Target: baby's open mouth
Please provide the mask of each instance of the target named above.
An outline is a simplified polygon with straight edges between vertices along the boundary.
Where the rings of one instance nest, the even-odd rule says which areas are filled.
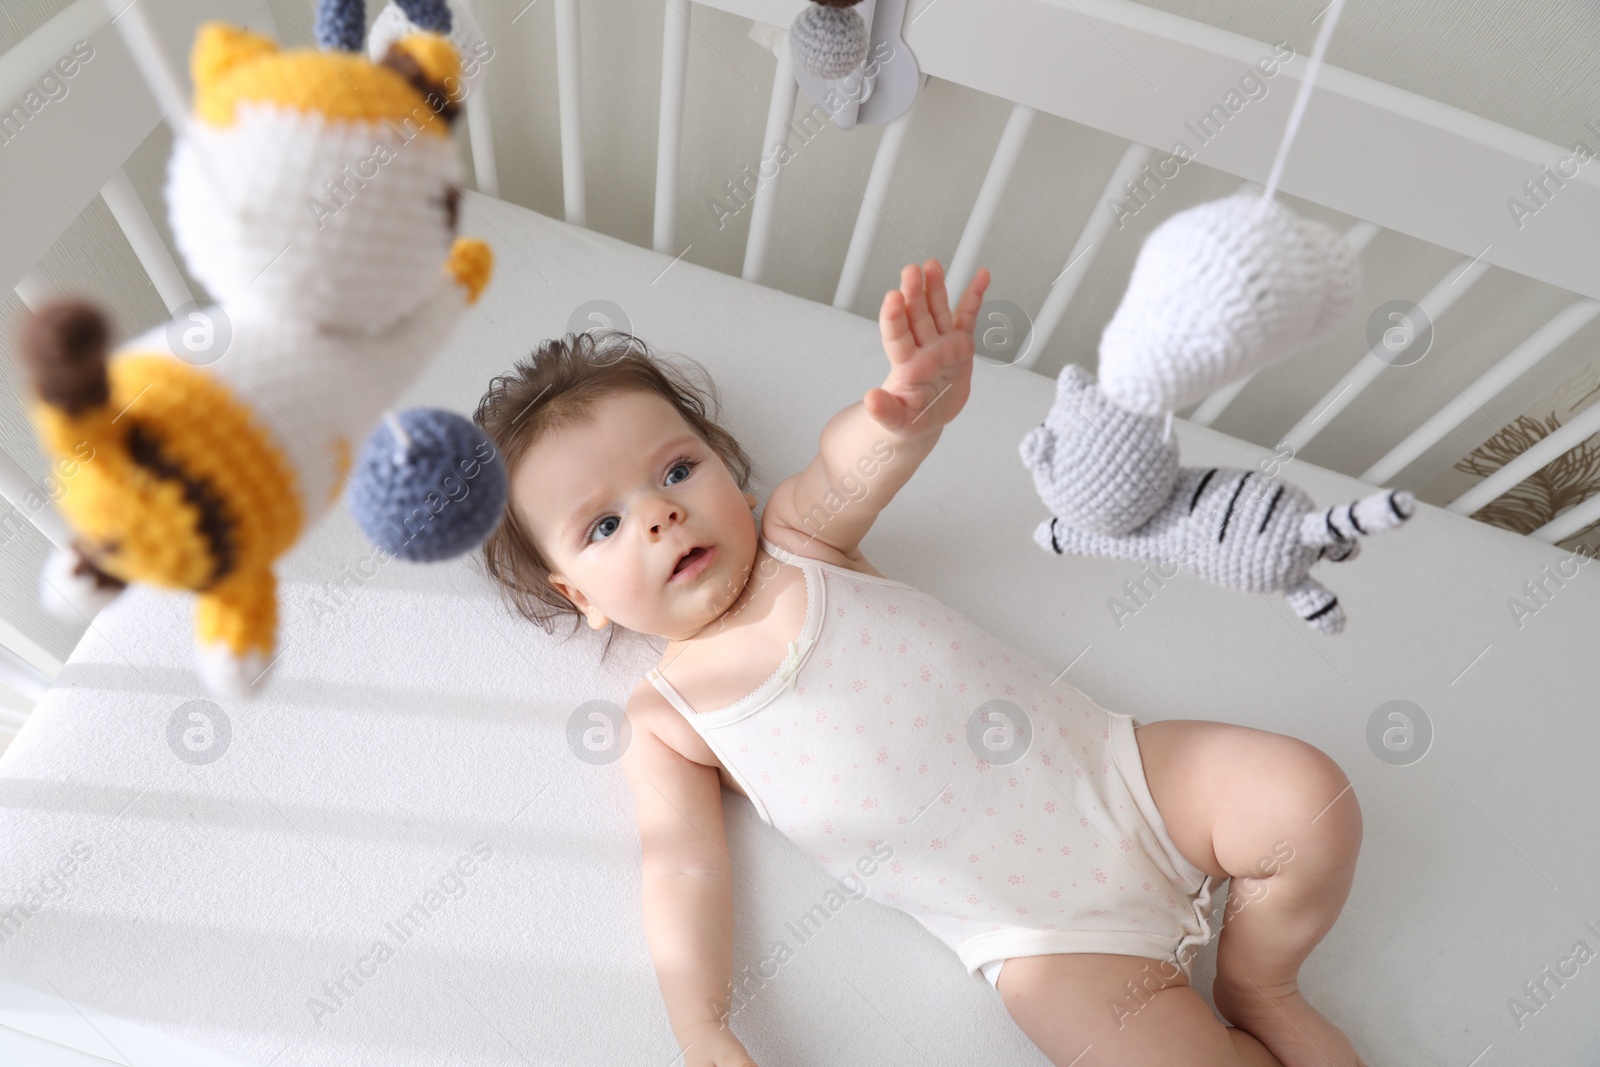
[[[688,583],[693,582],[709,568],[717,553],[716,546],[696,546],[684,554],[678,561],[668,580],[669,583],[680,582]]]

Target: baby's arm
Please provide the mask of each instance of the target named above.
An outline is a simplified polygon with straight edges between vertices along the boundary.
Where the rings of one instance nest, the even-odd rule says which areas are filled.
[[[727,1025],[731,998],[732,956],[732,869],[725,842],[720,781],[716,768],[696,763],[679,754],[647,727],[641,701],[654,699],[654,691],[641,688],[629,701],[630,742],[620,761],[635,797],[641,843],[643,925],[673,1034],[686,1055],[686,1066],[755,1067]]]
[[[833,417],[823,429],[818,454],[802,472],[784,480],[773,491],[763,512],[763,526],[769,521],[789,528],[852,557],[877,517],[931,451],[945,425],[963,408],[969,392],[974,348],[972,328],[990,276],[981,268],[952,316],[939,263],[929,259],[925,285],[922,270],[913,264],[903,268],[900,289],[887,292],[878,317],[883,345],[891,366],[884,384]]]

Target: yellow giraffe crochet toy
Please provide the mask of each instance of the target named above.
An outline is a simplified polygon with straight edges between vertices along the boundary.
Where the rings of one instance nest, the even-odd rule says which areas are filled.
[[[110,354],[108,321],[94,306],[73,298],[56,300],[28,319],[18,345],[34,381],[33,420],[50,458],[72,457],[60,507],[76,535],[73,551],[54,555],[40,587],[48,606],[91,614],[130,582],[196,591],[199,669],[211,692],[246,700],[274,657],[278,611],[273,565],[337,500],[355,449],[433,355],[490,279],[492,255],[483,241],[455,237],[461,166],[449,132],[458,107],[444,87],[460,85],[459,57],[446,39],[430,32],[404,35],[377,64],[362,55],[309,48],[281,51],[272,40],[220,23],[201,26],[192,51],[193,119],[173,150],[166,193],[174,237],[191,271],[217,301],[202,316],[229,327],[227,350],[196,361],[164,324]]]

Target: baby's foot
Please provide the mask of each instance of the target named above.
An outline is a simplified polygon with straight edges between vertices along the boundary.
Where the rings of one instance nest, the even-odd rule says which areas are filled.
[[[1212,998],[1219,1013],[1231,1023],[1254,1036],[1286,1067],[1369,1067],[1355,1052],[1347,1036],[1307,1002],[1299,992],[1297,983],[1263,987],[1246,979],[1237,983],[1218,977],[1213,983]]]

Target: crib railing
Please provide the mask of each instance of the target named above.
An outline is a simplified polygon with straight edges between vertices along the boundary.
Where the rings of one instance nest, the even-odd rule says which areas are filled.
[[[1281,190],[1359,219],[1346,236],[1362,249],[1385,227],[1460,254],[1418,305],[1436,321],[1494,265],[1570,291],[1574,300],[1357,477],[1382,486],[1600,314],[1600,262],[1590,236],[1600,231],[1600,187],[1586,174],[1562,186],[1563,226],[1511,227],[1500,205],[1566,150],[1468,113],[1340,69],[1324,66],[1281,179]],[[1157,145],[1173,145],[1189,124],[1218,114],[1212,105],[1271,45],[1123,0],[911,0],[902,33],[924,73],[1010,100],[1013,106],[949,264],[949,284],[958,292],[972,276],[1037,113],[1056,115],[1124,138],[1128,147],[1105,181],[1101,204],[1150,182]],[[160,120],[180,125],[185,114],[182,63],[199,21],[224,17],[276,38],[277,26],[268,0],[78,0],[0,58],[0,186],[7,217],[0,273],[31,308],[48,292],[34,267],[94,195],[102,197],[170,312],[195,298],[123,170],[127,159]],[[678,256],[675,212],[691,24],[689,0],[664,0],[653,249]],[[553,0],[565,218],[580,227],[586,222],[578,0]],[[914,107],[882,131],[832,302],[843,309],[855,304]],[[1205,164],[1258,185],[1267,177],[1294,95],[1279,91],[1262,98],[1207,149]],[[1106,241],[1112,215],[1097,207],[1062,247],[1062,267],[1033,318],[1020,368],[1033,367]],[[1451,512],[1470,514],[1600,429],[1598,404],[1447,505]],[[1301,450],[1392,366],[1373,347],[1278,442]],[[60,662],[0,618],[0,680],[14,690],[34,693]],[[14,458],[0,449],[0,495],[52,542],[65,545],[69,532],[52,506],[28,506],[40,485]],[[780,172],[756,189],[741,276],[759,284],[771,247]],[[760,154],[786,140],[798,95],[787,47],[779,47]],[[494,140],[482,85],[466,107],[478,189],[495,195]],[[706,6],[786,28],[809,0],[712,0]],[[1530,536],[1553,544],[1600,520],[1600,495],[1559,515]],[[12,107],[52,72],[71,94],[32,112]],[[1242,380],[1205,399],[1187,417],[1210,426],[1244,388]],[[1298,85],[1307,61],[1296,55],[1280,71]],[[68,78],[59,62],[92,51]]]
[[[1600,313],[1600,262],[1587,235],[1600,232],[1600,186],[1585,175],[1561,186],[1564,225],[1517,229],[1504,202],[1568,150],[1433,100],[1341,69],[1324,66],[1279,188],[1359,219],[1346,236],[1362,249],[1385,227],[1463,255],[1417,304],[1435,322],[1495,265],[1568,290],[1577,298],[1363,472],[1352,474],[1381,487]],[[958,292],[971,277],[1034,117],[1040,110],[1122,137],[1130,142],[1097,203],[1105,204],[1148,176],[1155,145],[1172,145],[1240,73],[1272,50],[1268,44],[1125,0],[912,0],[902,34],[924,72],[1015,102],[949,265],[948,284]],[[674,255],[677,149],[689,34],[687,0],[666,0],[654,249]],[[886,127],[878,146],[832,303],[852,308],[913,109]],[[1266,180],[1293,96],[1279,92],[1257,101],[1247,120],[1207,147],[1206,164],[1258,185]],[[1032,324],[1032,336],[1017,366],[1032,367],[1046,347],[1106,237],[1112,214],[1097,208],[1084,223]],[[1446,505],[1451,512],[1470,515],[1600,429],[1600,404],[1592,406],[1527,452],[1526,461],[1507,465]],[[1397,354],[1376,343],[1275,445],[1300,451],[1391,367]],[[742,277],[760,283],[782,169],[756,191]],[[786,48],[779,50],[761,155],[785,139],[797,92]],[[807,0],[707,0],[707,5],[777,26],[788,26]],[[1553,518],[1529,536],[1554,544],[1600,520],[1600,494]],[[1249,382],[1248,377],[1215,392],[1186,417],[1209,426]],[[1307,61],[1297,55],[1280,72],[1299,83]],[[575,53],[557,60],[575,66]]]

